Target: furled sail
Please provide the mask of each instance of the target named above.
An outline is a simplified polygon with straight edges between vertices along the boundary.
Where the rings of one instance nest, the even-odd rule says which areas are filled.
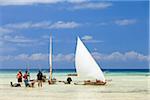
[[[75,63],[76,69],[78,76],[82,78],[82,79],[89,80],[100,80],[104,82],[105,82],[105,78],[103,73],[99,66],[94,59],[88,50],[78,36],[77,43],[75,58]]]

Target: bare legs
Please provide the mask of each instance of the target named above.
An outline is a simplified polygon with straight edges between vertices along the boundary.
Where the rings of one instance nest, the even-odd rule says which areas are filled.
[[[42,87],[42,80],[38,80],[38,87]]]

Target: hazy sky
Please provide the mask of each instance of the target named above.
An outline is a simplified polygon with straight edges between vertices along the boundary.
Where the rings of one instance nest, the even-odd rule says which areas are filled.
[[[52,32],[53,40],[53,67],[58,69],[59,68],[75,68],[74,63],[74,57],[76,45],[76,40],[77,36],[79,36],[91,53],[98,63],[102,68],[138,68],[142,69],[144,68],[148,68],[148,60],[149,24],[149,1],[143,1],[145,2],[140,1],[106,2],[102,2],[86,0],[38,0],[0,0],[0,68],[25,68],[28,66],[31,68],[49,68],[48,56],[49,50],[49,36]]]

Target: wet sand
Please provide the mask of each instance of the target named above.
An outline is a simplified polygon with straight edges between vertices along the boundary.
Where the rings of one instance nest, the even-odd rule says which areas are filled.
[[[28,88],[24,87],[24,83],[23,82],[22,87],[10,87],[10,83],[9,85],[10,80],[15,81],[17,80],[13,77],[1,78],[0,83],[0,100],[148,100],[149,97],[150,99],[150,76],[142,75],[125,75],[121,76],[117,75],[110,76],[112,75],[107,75],[106,78],[108,79],[112,79],[112,81],[107,83],[105,86],[99,86],[79,85],[75,85],[73,84],[69,85],[61,83],[58,83],[54,85],[48,85],[48,83],[43,83],[43,87],[38,87],[36,83],[34,88]],[[56,78],[59,80],[65,80],[67,76],[56,75]],[[76,81],[78,80],[77,77],[72,77],[73,80]]]

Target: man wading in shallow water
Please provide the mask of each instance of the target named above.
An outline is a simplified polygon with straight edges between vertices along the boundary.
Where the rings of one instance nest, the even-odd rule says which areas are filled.
[[[38,85],[38,87],[42,87],[42,83],[43,79],[42,81],[43,76],[42,71],[41,73],[40,69],[37,75]]]

